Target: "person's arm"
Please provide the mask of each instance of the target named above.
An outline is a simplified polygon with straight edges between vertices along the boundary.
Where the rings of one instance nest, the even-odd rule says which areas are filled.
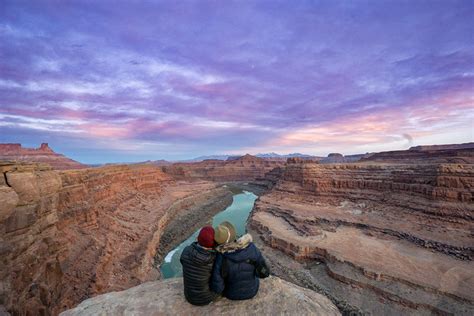
[[[270,275],[270,268],[267,264],[264,258],[259,249],[255,246],[255,248],[257,256],[257,266],[260,267],[257,272],[258,272],[260,278],[264,278]]]
[[[221,294],[224,290],[225,285],[224,280],[221,274],[222,267],[223,257],[222,255],[218,253],[215,260],[212,273],[210,287],[212,291],[216,293]]]

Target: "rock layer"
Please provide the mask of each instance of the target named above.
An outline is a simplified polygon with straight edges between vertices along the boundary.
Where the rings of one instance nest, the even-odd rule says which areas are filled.
[[[16,143],[12,144],[0,144],[0,160],[7,161],[32,162],[49,164],[54,169],[60,170],[85,168],[88,167],[61,154],[56,153],[49,147],[47,143],[42,143],[40,147],[35,149],[33,148],[25,148],[21,146],[21,144]]]
[[[186,301],[183,294],[183,287],[182,278],[163,281],[151,282],[120,292],[116,292],[98,296],[83,302],[75,308],[61,313],[62,316],[96,315],[96,314],[107,315],[220,315],[340,315],[339,311],[327,298],[312,291],[287,282],[275,277],[270,277],[262,281],[258,294],[252,300],[238,301],[232,301],[222,298],[206,306],[193,306]]]
[[[226,161],[218,160],[205,160],[201,162],[193,163],[176,163],[170,166],[163,167],[163,170],[174,177],[180,179],[204,179],[214,181],[254,181],[259,178],[263,178],[266,173],[277,167],[282,167],[285,163],[284,161],[278,161],[268,160],[249,155],[245,155],[237,159],[231,159]]]
[[[471,313],[474,309],[474,271],[472,261],[474,257],[474,201],[473,197],[474,181],[474,164],[386,164],[380,163],[322,164],[294,162],[288,164],[274,188],[257,201],[249,226],[259,234],[264,245],[283,252],[297,261],[323,262],[325,273],[333,280],[326,283],[328,293],[340,300],[348,299],[351,304],[375,313],[362,297],[352,297],[339,288],[341,283],[370,290],[375,297],[386,297],[400,305],[436,313]],[[278,255],[273,255],[273,259],[277,264],[281,261]],[[314,275],[316,282],[325,276]],[[315,266],[314,273],[324,271]],[[309,280],[307,275],[300,280]]]
[[[440,145],[422,146],[418,146],[412,147],[408,150],[392,151],[383,152],[371,154],[370,156],[361,158],[362,161],[371,161],[397,163],[412,163],[416,164],[431,163],[460,163],[464,164],[466,163],[470,164],[474,163],[474,143],[465,143],[463,144]]]
[[[91,296],[113,290],[121,290],[158,277],[159,273],[153,264],[162,233],[169,222],[175,217],[204,205],[229,198],[230,192],[209,182],[201,181],[191,183],[174,181],[159,168],[150,165],[118,166],[58,172],[45,165],[0,163],[1,178],[0,191],[2,201],[0,225],[1,237],[0,257],[2,268],[0,272],[0,303],[15,314],[53,314],[70,307]]]

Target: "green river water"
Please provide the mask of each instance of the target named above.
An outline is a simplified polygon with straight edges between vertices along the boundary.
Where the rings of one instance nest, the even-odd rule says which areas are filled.
[[[212,226],[215,227],[223,221],[230,221],[236,228],[238,237],[242,235],[246,232],[246,226],[247,220],[257,198],[256,194],[246,191],[233,195],[233,203],[228,207],[214,216],[212,220]],[[182,276],[182,267],[179,260],[182,252],[186,246],[190,245],[192,242],[196,241],[199,231],[198,229],[187,239],[167,254],[160,268],[163,278],[169,278]]]

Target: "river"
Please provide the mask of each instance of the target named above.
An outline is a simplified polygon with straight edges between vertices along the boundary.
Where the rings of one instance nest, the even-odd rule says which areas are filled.
[[[242,235],[246,232],[246,226],[247,220],[257,198],[257,196],[251,192],[245,191],[241,193],[233,195],[233,203],[228,207],[214,216],[212,220],[212,226],[215,227],[223,221],[230,221],[236,228],[238,237]],[[182,267],[179,259],[184,248],[196,240],[199,232],[199,229],[187,239],[168,253],[160,267],[161,273],[163,278],[169,278],[182,276]]]

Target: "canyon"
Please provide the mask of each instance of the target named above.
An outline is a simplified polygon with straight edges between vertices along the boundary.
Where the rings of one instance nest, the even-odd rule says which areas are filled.
[[[48,143],[42,143],[39,148],[24,148],[20,143],[8,143],[6,144],[0,144],[0,161],[7,161],[30,162],[49,164],[54,169],[61,170],[86,168],[87,166],[69,158],[61,154],[56,153],[49,147]]]
[[[421,147],[403,151],[351,156],[329,155],[329,162],[294,157],[285,161],[260,158],[247,155],[225,161],[217,160],[156,166],[151,164],[118,165],[74,170],[58,170],[44,163],[0,162],[0,265],[0,305],[14,315],[56,315],[85,301],[76,311],[87,306],[120,308],[122,293],[129,293],[142,307],[145,302],[137,293],[145,293],[147,288],[162,291],[163,300],[174,306],[183,299],[176,294],[180,280],[143,283],[160,279],[158,266],[165,254],[232,202],[233,187],[244,188],[259,195],[247,226],[268,261],[275,276],[326,296],[344,313],[363,314],[474,314],[474,290],[474,163],[474,145],[464,144],[447,147]],[[127,289],[131,291],[106,294],[100,294]],[[227,311],[231,303],[222,303]],[[294,291],[285,285],[285,291]]]
[[[186,163],[175,163],[169,166],[164,166],[163,171],[178,179],[204,179],[214,181],[251,181],[264,180],[265,174],[275,168],[284,166],[286,161],[260,158],[248,154],[237,158],[230,158],[224,161],[220,160],[205,160],[200,162]]]
[[[52,170],[49,165],[0,162],[0,199],[2,203],[0,209],[0,224],[1,240],[0,301],[10,313],[17,315],[56,315],[61,311],[74,306],[88,297],[115,290],[122,290],[159,277],[159,271],[154,264],[164,228],[176,218],[192,214],[188,219],[199,225],[197,218],[211,216],[201,212],[205,206],[210,214],[217,212],[231,202],[232,193],[216,183],[205,181],[184,182],[174,180],[157,167],[146,165],[114,166],[91,169],[60,171]]]
[[[414,160],[411,151],[397,152],[395,157],[380,162],[378,158],[350,164],[321,164],[290,159],[273,187],[257,200],[249,225],[252,233],[260,238],[257,242],[273,265],[275,273],[295,283],[312,288],[331,297],[341,310],[354,313],[395,314],[441,314],[472,315],[474,311],[474,237],[474,165],[465,161],[473,156],[473,149],[423,150],[421,161]],[[378,156],[391,157],[383,153]],[[449,163],[438,161],[457,161]]]

